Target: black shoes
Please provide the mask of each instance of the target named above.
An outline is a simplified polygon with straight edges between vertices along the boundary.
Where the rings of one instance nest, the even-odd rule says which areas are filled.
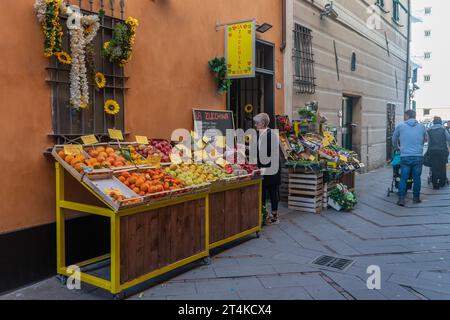
[[[413,202],[414,204],[418,204],[422,203],[421,199],[419,198],[414,198]]]

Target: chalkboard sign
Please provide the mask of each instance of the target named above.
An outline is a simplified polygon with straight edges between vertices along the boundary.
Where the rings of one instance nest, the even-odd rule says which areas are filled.
[[[194,121],[194,129],[197,134],[201,137],[203,137],[207,131],[213,129],[222,131],[222,136],[226,136],[228,130],[234,130],[234,119],[232,111],[203,110],[193,109]]]

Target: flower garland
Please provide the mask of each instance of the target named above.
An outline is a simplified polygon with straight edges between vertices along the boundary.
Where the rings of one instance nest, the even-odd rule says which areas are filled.
[[[109,114],[110,115],[115,115],[119,113],[120,111],[120,107],[119,103],[114,100],[110,99],[105,102],[104,109],[105,113]]]
[[[72,67],[70,75],[70,103],[73,108],[78,109],[82,109],[87,107],[89,103],[89,82],[87,77],[86,56],[86,47],[92,42],[100,27],[99,19],[97,15],[84,16],[69,8],[66,9],[67,14],[75,19],[79,19],[80,24],[74,24],[69,28],[71,37]]]
[[[104,43],[103,50],[104,56],[108,58],[112,62],[119,62],[120,67],[124,67],[132,58],[132,53],[135,42],[137,26],[138,28],[139,24],[137,19],[130,17],[129,16],[124,23],[120,23],[115,26],[112,40],[108,42]]]
[[[45,39],[44,42],[44,54],[46,57],[50,57],[62,51],[62,39],[63,35],[62,26],[60,22],[59,15],[63,3],[63,0],[36,0],[35,7],[37,14],[38,21],[41,23]]]

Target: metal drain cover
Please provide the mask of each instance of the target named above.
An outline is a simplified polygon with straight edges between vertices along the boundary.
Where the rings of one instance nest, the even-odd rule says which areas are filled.
[[[315,265],[328,268],[335,270],[345,271],[346,270],[356,261],[354,260],[346,259],[342,258],[324,255],[316,259],[311,264]]]

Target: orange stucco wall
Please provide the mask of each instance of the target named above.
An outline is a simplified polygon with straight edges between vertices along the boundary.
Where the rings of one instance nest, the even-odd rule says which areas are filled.
[[[216,21],[226,22],[256,17],[257,21],[271,23],[275,28],[258,37],[276,44],[276,82],[283,83],[283,60],[280,50],[282,35],[282,9],[280,0],[127,0],[126,5],[126,15],[138,18],[140,22],[133,59],[126,68],[127,75],[131,77],[127,85],[131,88],[126,97],[126,129],[133,134],[142,134],[151,137],[169,137],[174,128],[192,128],[192,108],[202,108],[225,109],[226,98],[217,94],[215,84],[207,66],[207,61],[216,56],[224,56],[224,31],[215,32]],[[54,182],[53,163],[43,157],[43,151],[53,143],[48,134],[52,132],[50,99],[51,95],[50,87],[45,83],[47,61],[43,56],[42,34],[33,9],[34,0],[1,0],[0,13],[4,26],[12,26],[0,29],[0,82],[1,130],[0,141],[2,170],[0,188],[0,233],[7,232],[53,222],[54,218]],[[276,111],[281,114],[284,110],[284,90],[275,90]]]

